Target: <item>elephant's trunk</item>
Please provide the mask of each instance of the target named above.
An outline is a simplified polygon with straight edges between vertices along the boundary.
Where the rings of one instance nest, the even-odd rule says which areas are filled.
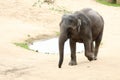
[[[58,66],[60,69],[63,62],[64,56],[64,44],[67,39],[67,35],[62,33],[59,38],[59,62]]]

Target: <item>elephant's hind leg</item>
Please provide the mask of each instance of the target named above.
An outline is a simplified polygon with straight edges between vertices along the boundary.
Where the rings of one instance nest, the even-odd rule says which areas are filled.
[[[92,50],[93,45],[91,44],[93,44],[92,41],[93,40],[88,40],[84,42],[85,51],[85,55],[88,59],[90,61],[94,60],[94,54]]]
[[[95,55],[94,60],[97,60],[97,57],[99,48],[102,38],[102,33],[104,32],[101,32],[95,41],[95,48],[94,57]]]

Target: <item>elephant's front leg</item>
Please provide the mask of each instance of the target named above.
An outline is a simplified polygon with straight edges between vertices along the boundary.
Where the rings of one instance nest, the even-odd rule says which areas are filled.
[[[94,56],[93,49],[92,50],[93,45],[91,40],[86,41],[84,43],[85,51],[85,55],[88,59],[90,61],[94,60]],[[92,47],[91,48],[91,46],[92,46]]]
[[[71,39],[70,40],[70,44],[71,56],[71,62],[70,60],[69,65],[77,65],[76,58],[76,42]]]

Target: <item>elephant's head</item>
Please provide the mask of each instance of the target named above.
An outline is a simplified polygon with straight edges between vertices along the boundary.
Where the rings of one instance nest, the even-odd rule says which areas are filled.
[[[62,19],[60,23],[60,30],[59,43],[59,56],[60,56],[59,61],[59,65],[58,65],[60,69],[63,61],[63,59],[64,55],[63,57],[64,53],[64,44],[66,40],[70,37],[70,33],[73,32],[80,32],[81,20],[80,19],[76,19],[78,18],[73,14],[69,14],[67,15],[63,15]]]
[[[69,30],[69,29],[73,30],[77,29],[78,33],[80,30],[81,20],[76,17],[76,15],[72,14],[66,14],[68,15],[63,15],[62,20],[60,23],[60,28],[63,29],[61,28],[65,29]]]

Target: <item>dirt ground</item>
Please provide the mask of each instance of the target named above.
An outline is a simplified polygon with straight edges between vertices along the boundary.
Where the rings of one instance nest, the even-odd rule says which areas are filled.
[[[92,8],[100,13],[103,17],[105,21],[105,25],[104,34],[102,42],[103,44],[100,49],[97,61],[89,62],[85,57],[83,53],[81,54],[77,54],[77,59],[78,65],[74,66],[69,66],[68,64],[70,59],[70,55],[65,55],[65,57],[63,65],[61,69],[59,69],[57,65],[58,63],[58,54],[46,54],[38,53],[24,49],[20,47],[15,46],[13,43],[18,42],[22,42],[29,38],[30,37],[28,36],[33,37],[40,35],[42,39],[45,36],[49,37],[50,36],[55,36],[59,31],[59,24],[61,17],[62,13],[60,13],[50,10],[48,6],[46,4],[41,7],[41,8],[32,6],[34,2],[38,1],[36,0],[0,0],[0,37],[1,35],[0,44],[0,80],[120,80],[120,75],[119,77],[120,71],[120,21],[120,8],[118,7],[113,7],[107,6],[97,3],[93,0],[73,0],[75,1],[69,0],[56,0],[55,5],[63,6],[67,9],[73,11],[79,10],[86,7]]]

